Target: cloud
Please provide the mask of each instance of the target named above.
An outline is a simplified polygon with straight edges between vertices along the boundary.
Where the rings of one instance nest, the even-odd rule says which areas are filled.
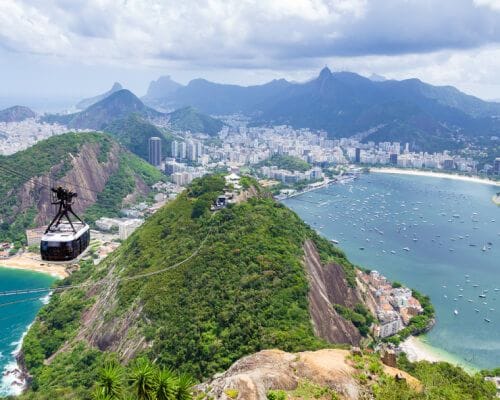
[[[0,0],[0,50],[12,56],[33,54],[60,63],[135,69],[161,69],[186,75],[186,71],[203,71],[202,76],[221,77],[226,80],[233,79],[239,74],[253,83],[257,80],[285,76],[294,79],[305,79],[326,63],[331,63],[333,67],[378,73],[395,77],[418,76],[436,83],[460,83],[475,87],[497,78],[498,62],[487,57],[497,57],[500,44],[500,0],[185,0],[176,2],[159,0]],[[472,80],[460,82],[464,77]]]
[[[50,53],[65,57],[88,58],[94,57],[96,63],[127,60],[131,62],[170,61],[182,60],[203,65],[225,64],[246,66],[251,68],[264,62],[280,64],[297,59],[342,56],[393,55],[415,53],[425,53],[447,49],[473,48],[500,41],[500,14],[495,11],[500,9],[498,0],[369,0],[194,0],[179,2],[124,0],[24,0],[15,2],[0,0],[5,5],[0,8],[0,37],[2,45],[15,51]]]

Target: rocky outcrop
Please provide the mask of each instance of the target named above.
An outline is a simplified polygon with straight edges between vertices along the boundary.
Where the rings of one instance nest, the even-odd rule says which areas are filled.
[[[363,303],[357,290],[350,287],[347,283],[343,269],[340,265],[331,263],[326,265],[322,264],[317,250],[314,244],[311,240],[307,240],[304,245],[304,250],[305,254],[304,261],[310,284],[309,293],[309,309],[316,335],[332,343],[347,343],[353,345],[358,345],[361,339],[358,329],[349,321],[346,320],[335,311],[333,304],[339,304],[348,307],[352,307],[357,303]]]
[[[360,384],[360,382],[356,377],[357,371],[348,358],[350,352],[346,350],[334,349],[326,349],[313,352],[289,353],[279,350],[266,350],[243,358],[236,362],[225,372],[202,384],[197,386],[197,390],[215,400],[228,400],[232,399],[245,400],[266,400],[268,391],[274,390],[294,391],[301,382],[310,382],[316,385],[330,389],[343,399],[352,400],[363,398],[372,398],[369,394],[369,388]],[[417,380],[406,373],[395,368],[384,366],[382,371],[387,375],[404,379],[414,388],[419,389],[421,385]]]

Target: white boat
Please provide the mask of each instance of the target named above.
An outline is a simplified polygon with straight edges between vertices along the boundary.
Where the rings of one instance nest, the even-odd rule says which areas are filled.
[[[458,310],[455,309],[454,311],[454,315],[458,315]]]
[[[407,251],[411,251],[410,250],[408,247],[404,247],[403,250]]]
[[[338,244],[340,242],[338,240],[332,239],[330,241],[335,244]]]

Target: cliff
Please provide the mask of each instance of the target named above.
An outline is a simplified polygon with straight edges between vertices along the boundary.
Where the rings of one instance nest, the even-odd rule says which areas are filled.
[[[163,178],[159,172],[127,151],[108,135],[93,133],[76,134],[68,133],[39,142],[30,148],[12,155],[0,158],[0,184],[0,196],[6,200],[0,206],[0,238],[24,241],[24,230],[29,227],[40,226],[49,222],[54,212],[53,207],[50,203],[51,197],[50,188],[59,185],[65,186],[79,194],[73,208],[78,214],[84,215],[88,212],[89,223],[106,212],[117,214],[122,205],[122,200],[131,193],[135,192],[146,195],[150,185]],[[105,190],[113,192],[113,198],[104,199],[100,194]],[[125,185],[128,177],[134,180],[134,185]]]

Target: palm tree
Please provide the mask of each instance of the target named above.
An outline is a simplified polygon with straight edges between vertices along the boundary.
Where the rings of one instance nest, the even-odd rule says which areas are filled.
[[[113,400],[114,398],[107,394],[106,394],[104,389],[99,387],[97,387],[92,394],[92,399],[95,400]]]
[[[155,392],[156,400],[174,400],[176,399],[175,395],[177,390],[178,381],[177,377],[172,370],[168,369],[158,369],[155,378],[156,383],[155,388]]]
[[[154,400],[155,396],[155,379],[156,371],[154,366],[147,360],[143,358],[139,358],[134,364],[131,373],[129,377],[129,381],[133,388],[138,400]]]
[[[178,376],[177,389],[175,395],[175,400],[192,400],[192,393],[194,381],[188,374],[182,374]]]
[[[98,374],[97,390],[93,396],[99,399],[104,399],[108,398],[112,399],[116,399],[120,398],[123,391],[123,368],[118,363],[114,362],[108,362],[101,368]]]

